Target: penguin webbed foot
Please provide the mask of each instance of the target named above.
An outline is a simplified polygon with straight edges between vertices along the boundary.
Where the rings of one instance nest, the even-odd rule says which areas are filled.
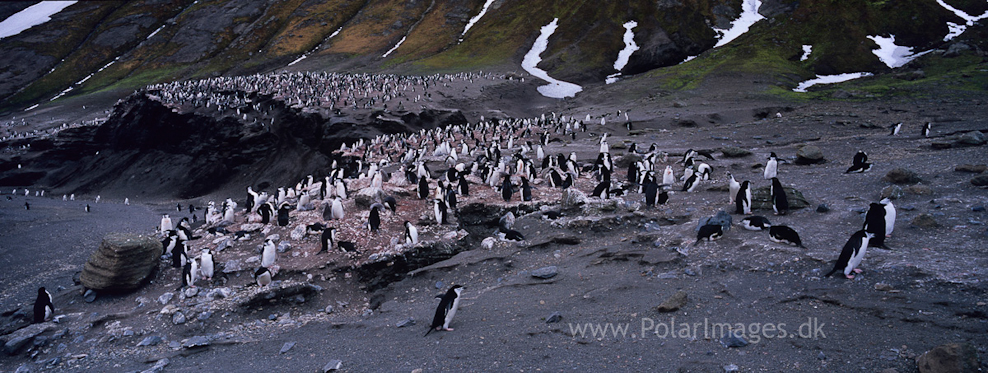
[[[444,328],[442,330],[448,331],[452,331],[455,329],[451,328]]]
[[[863,270],[859,268],[857,268],[853,269],[854,274],[855,273],[858,273],[859,274],[863,272]]]
[[[846,278],[852,280],[856,277],[855,276],[851,274],[847,274],[849,275],[845,275]]]

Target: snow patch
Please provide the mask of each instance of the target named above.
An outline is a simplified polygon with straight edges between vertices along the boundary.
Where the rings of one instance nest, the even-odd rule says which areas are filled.
[[[751,26],[760,20],[765,18],[757,12],[762,3],[760,0],[744,0],[742,4],[742,12],[740,16],[730,24],[733,26],[727,30],[713,28],[714,31],[718,33],[720,41],[713,47],[716,48],[725,45],[748,31]]]
[[[814,79],[808,80],[800,83],[793,91],[796,92],[805,92],[811,86],[819,84],[830,84],[843,82],[873,75],[871,73],[863,72],[859,72],[857,73],[847,73],[835,75],[827,75],[823,76],[819,75]]]
[[[318,45],[317,46],[308,52],[305,53],[301,56],[292,62],[287,65],[287,66],[291,66],[307,58],[307,56],[314,52],[315,51],[319,48]],[[325,39],[327,40],[331,39],[336,36],[341,32],[342,28],[342,26],[339,28],[329,36]]]
[[[407,35],[400,40],[398,42],[394,47],[389,50],[383,55],[382,54],[382,58],[384,58],[391,54],[393,52],[398,48],[400,47],[402,43],[406,40],[407,36]]]
[[[619,53],[616,61],[613,66],[617,73],[608,76],[606,80],[605,79],[606,84],[611,84],[617,81],[623,69],[627,64],[632,54],[641,48],[634,42],[634,34],[632,30],[634,28],[638,25],[636,21],[628,21],[623,26],[626,30],[623,36],[623,39],[625,46]]]
[[[486,13],[494,1],[495,0],[487,0],[484,5],[481,11],[476,16],[472,17],[461,34],[461,42],[463,37],[467,33],[469,29],[473,27]]]
[[[0,39],[10,36],[16,35],[34,26],[42,24],[49,21],[51,16],[59,12],[78,1],[43,1],[10,16],[0,23]]]
[[[550,84],[538,87],[538,91],[544,96],[552,98],[559,98],[572,97],[583,89],[578,85],[558,80],[550,77],[546,71],[537,68],[538,63],[541,62],[540,54],[547,49],[548,39],[554,32],[558,25],[558,18],[555,18],[552,22],[542,27],[540,35],[536,40],[531,49],[524,57],[522,64],[522,68],[532,75],[550,83]]]
[[[166,25],[162,25],[150,34],[147,36],[145,40],[149,40],[150,39],[163,29],[165,26]]]
[[[880,46],[879,49],[872,51],[879,59],[889,67],[894,68],[900,67],[917,58],[931,51],[913,54],[911,47],[898,46],[894,43],[895,39],[894,35],[887,37],[877,36],[866,36]]]
[[[963,11],[956,8],[948,4],[943,0],[936,0],[939,5],[961,18],[965,20],[965,25],[960,25],[952,22],[948,22],[947,25],[949,29],[949,33],[944,37],[943,41],[948,41],[962,34],[968,26],[973,26],[975,22],[977,22],[988,17],[988,11],[979,16],[972,16]]]
[[[804,61],[808,60],[810,55],[812,51],[812,45],[803,45],[802,48],[803,52],[804,52],[800,60],[800,61]]]

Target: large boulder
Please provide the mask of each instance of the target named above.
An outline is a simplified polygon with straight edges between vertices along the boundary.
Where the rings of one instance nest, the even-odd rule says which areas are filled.
[[[802,146],[796,153],[797,158],[795,163],[799,165],[809,165],[822,163],[826,162],[824,155],[822,151],[819,147],[812,145]]]
[[[771,191],[770,187],[766,187],[756,188],[752,190],[752,209],[761,210],[772,210]],[[783,186],[789,205],[790,210],[802,209],[810,205],[809,203],[800,191],[791,187]]]
[[[112,233],[105,236],[97,251],[96,250],[85,264],[80,277],[81,282],[86,288],[101,291],[127,291],[136,289],[141,286],[158,264],[158,258],[164,253],[161,243],[151,237],[136,234],[118,233]]]
[[[918,370],[922,373],[949,373],[975,372],[979,371],[979,365],[977,351],[972,345],[965,343],[952,343],[938,346],[927,352],[919,356],[916,360]]]

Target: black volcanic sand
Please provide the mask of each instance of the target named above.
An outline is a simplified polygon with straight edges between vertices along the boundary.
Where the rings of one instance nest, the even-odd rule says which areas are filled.
[[[166,267],[153,283],[132,294],[104,296],[87,305],[71,279],[106,231],[151,232],[162,212],[174,211],[174,201],[122,205],[119,201],[96,204],[88,220],[81,203],[30,197],[32,210],[23,210],[24,196],[2,201],[3,311],[31,303],[36,285],[66,288],[55,297],[56,314],[70,315],[53,330],[68,330],[65,336],[47,342],[34,357],[26,353],[0,360],[0,369],[11,371],[24,364],[33,370],[74,371],[131,371],[148,369],[161,358],[169,358],[165,371],[232,370],[320,371],[327,362],[339,358],[345,371],[431,371],[632,370],[720,372],[732,364],[744,371],[916,371],[915,356],[943,343],[968,342],[979,351],[982,367],[988,363],[986,275],[988,271],[986,213],[974,208],[988,204],[984,190],[969,184],[972,174],[953,171],[957,164],[986,164],[985,146],[934,150],[929,145],[957,132],[986,129],[984,103],[967,100],[847,103],[786,104],[689,97],[632,110],[635,129],[652,129],[629,137],[615,113],[620,106],[583,104],[584,109],[546,108],[577,117],[611,113],[607,128],[591,125],[593,133],[610,132],[612,155],[624,154],[616,145],[627,139],[646,149],[653,141],[669,153],[734,146],[754,152],[745,158],[707,160],[716,176],[693,193],[674,192],[668,205],[652,211],[597,211],[570,214],[553,223],[537,213],[519,217],[516,227],[529,239],[521,243],[501,242],[488,252],[479,247],[466,259],[453,258],[444,268],[429,269],[369,294],[350,276],[327,270],[287,274],[279,280],[305,281],[308,275],[325,290],[301,303],[286,302],[216,313],[205,320],[173,325],[170,316],[159,316],[158,296],[177,287],[176,270]],[[696,221],[728,207],[725,170],[760,187],[768,185],[759,166],[773,150],[781,156],[780,180],[804,193],[812,206],[775,217],[770,210],[755,210],[775,222],[798,230],[807,249],[770,242],[765,232],[752,232],[735,225],[722,240],[693,246]],[[897,166],[917,172],[931,192],[909,188],[896,203],[899,218],[888,249],[870,249],[855,280],[820,277],[831,269],[841,246],[863,221],[863,212],[888,184],[881,177]],[[467,286],[451,332],[425,333],[438,302],[434,297],[454,283]],[[725,348],[711,328],[721,323],[744,324],[749,346]],[[596,152],[597,140],[582,133],[575,143],[550,147],[549,153],[576,151],[588,163]],[[792,163],[800,145],[820,146],[828,162],[803,167]],[[865,174],[843,175],[855,150],[866,150],[875,167]],[[223,337],[206,348],[170,348],[167,343],[220,332]],[[679,290],[689,295],[684,308],[660,314],[655,307]],[[553,264],[560,274],[546,281],[531,277],[531,271]],[[921,214],[929,214],[942,226],[922,229],[908,223]],[[606,336],[573,333],[589,323],[608,327]],[[754,119],[755,110],[777,106],[782,118]],[[936,120],[932,139],[918,137],[920,123]],[[154,347],[135,347],[148,335],[162,336],[166,342]],[[550,243],[534,246],[552,236],[579,238],[579,244]],[[885,125],[906,121],[902,136],[888,137]],[[697,120],[697,128],[674,125],[676,115]],[[245,273],[227,279],[232,288],[250,282]],[[376,311],[365,313],[371,297],[384,301]],[[544,322],[555,311],[563,315],[559,323]],[[825,202],[831,211],[819,214],[814,207]],[[395,327],[412,317],[414,326]],[[279,351],[289,342],[296,344],[284,354]],[[328,304],[336,307],[331,315],[322,311]],[[90,322],[110,314],[110,321]]]

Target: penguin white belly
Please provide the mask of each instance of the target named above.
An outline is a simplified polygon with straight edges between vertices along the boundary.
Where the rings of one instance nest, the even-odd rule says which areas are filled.
[[[859,266],[863,259],[865,255],[868,245],[868,240],[862,240],[864,241],[861,248],[858,251],[856,255],[854,255],[849,259],[848,264],[845,268],[843,272],[845,276],[849,275]]]
[[[460,300],[460,296],[457,296],[448,312],[446,314],[443,326],[444,329],[449,329],[449,326],[455,315],[458,308],[458,305]]]

